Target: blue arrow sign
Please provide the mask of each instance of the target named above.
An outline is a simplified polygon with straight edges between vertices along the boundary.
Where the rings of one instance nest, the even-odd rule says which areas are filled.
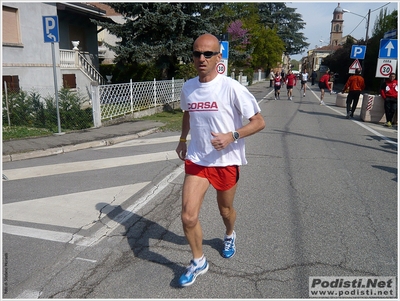
[[[222,54],[222,59],[228,59],[229,53],[229,42],[227,41],[221,41],[220,48],[221,46],[220,50]]]
[[[380,44],[379,53],[378,57],[381,58],[386,58],[397,59],[398,47],[397,39],[381,39]]]
[[[42,17],[43,25],[44,41],[45,43],[52,42],[59,42],[58,18],[57,16],[56,16],[44,16]]]

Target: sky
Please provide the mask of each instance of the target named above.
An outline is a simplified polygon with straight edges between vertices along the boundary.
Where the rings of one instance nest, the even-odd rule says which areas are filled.
[[[343,36],[350,35],[357,39],[365,39],[366,31],[366,22],[369,9],[371,9],[369,28],[369,32],[368,36],[371,37],[375,21],[379,14],[382,7],[387,9],[389,13],[398,8],[398,2],[378,1],[362,1],[333,1],[335,2],[321,1],[309,2],[299,1],[285,2],[287,7],[296,8],[295,12],[301,14],[303,20],[306,24],[304,29],[300,31],[307,38],[306,42],[310,44],[307,49],[303,53],[296,55],[292,55],[291,59],[299,60],[304,56],[306,56],[307,50],[322,46],[329,44],[330,38],[331,22],[333,18],[333,12],[340,2],[340,8],[351,11],[351,13],[343,13]],[[354,13],[359,15],[351,14]]]

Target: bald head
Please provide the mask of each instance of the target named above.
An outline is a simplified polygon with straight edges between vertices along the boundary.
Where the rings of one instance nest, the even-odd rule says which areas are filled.
[[[220,51],[220,46],[219,41],[214,35],[210,34],[207,33],[200,36],[196,39],[193,45],[193,50],[197,50],[196,48],[200,46],[200,45],[203,47],[209,47],[208,51],[214,51],[212,52]]]

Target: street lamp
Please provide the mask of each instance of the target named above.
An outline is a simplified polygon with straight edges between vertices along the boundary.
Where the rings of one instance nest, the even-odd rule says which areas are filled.
[[[367,46],[368,42],[368,37],[369,25],[370,19],[371,9],[368,10],[368,15],[367,13],[368,18],[367,18],[364,16],[360,15],[356,13],[354,13],[346,9],[342,9],[343,12],[346,13],[350,13],[358,16],[364,19],[366,19],[366,28],[365,43]],[[364,61],[366,60],[363,60],[362,63],[362,72],[364,75]]]
[[[368,35],[369,27],[370,17],[371,9],[369,9],[368,14],[367,13],[368,17],[367,19],[366,17],[350,11],[346,9],[342,9],[343,12],[346,13],[350,13],[358,16],[364,19],[366,19],[366,29],[365,42],[367,45],[368,39]]]
[[[333,44],[331,43],[325,42],[324,40],[320,39],[319,42],[321,43],[321,47],[322,47],[322,43],[323,43],[330,46],[330,54],[334,53],[333,52]]]

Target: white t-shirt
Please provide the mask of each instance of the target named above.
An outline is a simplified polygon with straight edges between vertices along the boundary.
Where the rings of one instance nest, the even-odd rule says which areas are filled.
[[[302,78],[302,81],[308,81],[308,73],[303,73],[301,74]]]
[[[257,113],[261,111],[255,98],[247,89],[238,82],[226,76],[218,74],[216,78],[209,82],[205,83],[201,83],[198,77],[189,80],[184,84],[181,94],[181,109],[189,112],[190,118],[190,126],[191,140],[188,147],[187,158],[198,165],[207,166],[218,166],[241,165],[248,164],[245,155],[245,148],[244,139],[240,139],[235,142],[230,144],[224,149],[220,151],[215,150],[211,143],[213,137],[210,132],[221,133],[225,133],[235,131],[243,126],[243,118],[249,119]]]

